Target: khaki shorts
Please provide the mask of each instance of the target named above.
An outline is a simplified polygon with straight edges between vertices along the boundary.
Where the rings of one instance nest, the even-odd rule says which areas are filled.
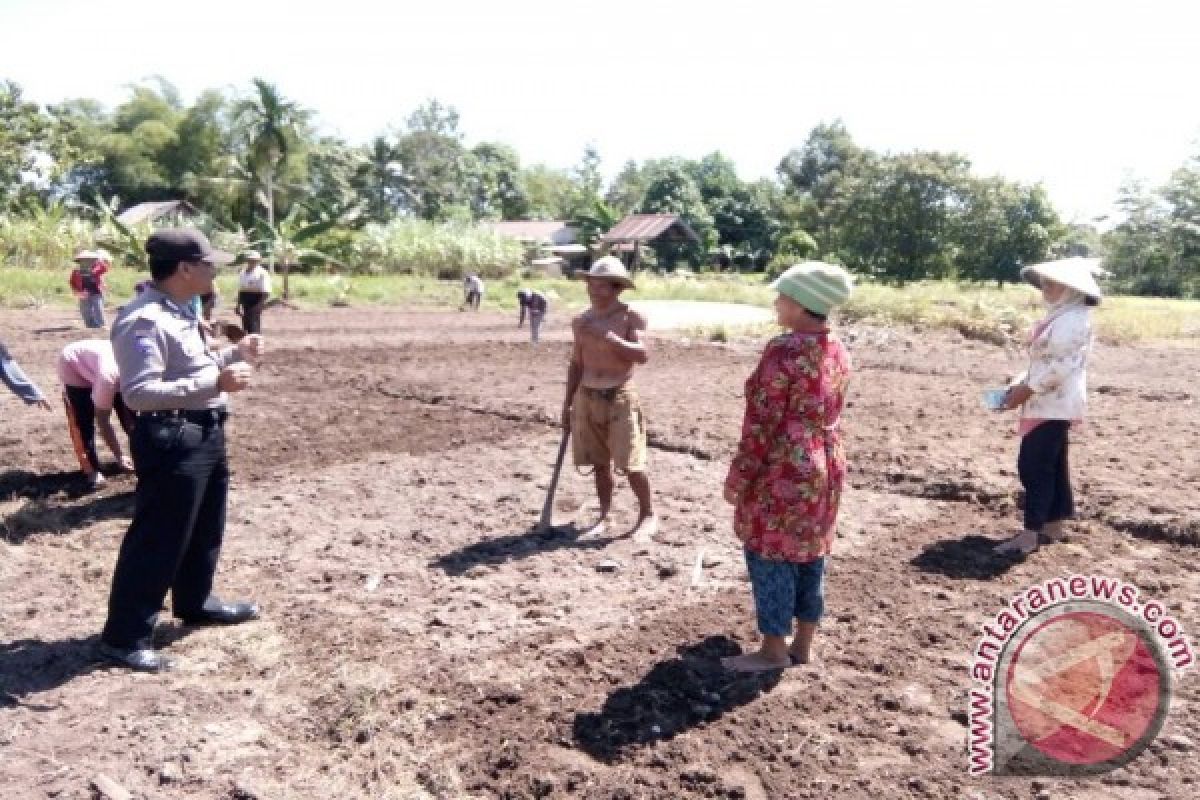
[[[574,398],[572,413],[573,456],[576,467],[613,465],[618,472],[645,472],[647,463],[647,440],[645,422],[636,390],[631,385],[614,389],[599,390],[580,387]]]

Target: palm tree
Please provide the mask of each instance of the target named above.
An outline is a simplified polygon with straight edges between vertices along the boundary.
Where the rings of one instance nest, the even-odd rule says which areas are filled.
[[[255,195],[265,208],[267,216],[267,228],[274,231],[276,198],[280,175],[290,156],[296,153],[304,139],[311,112],[284,98],[275,86],[256,77],[253,81],[256,93],[239,101],[235,107],[233,116],[235,128],[245,143],[245,169],[256,181]],[[284,299],[288,299],[288,264],[284,263]],[[269,254],[269,267],[274,271],[274,253]]]

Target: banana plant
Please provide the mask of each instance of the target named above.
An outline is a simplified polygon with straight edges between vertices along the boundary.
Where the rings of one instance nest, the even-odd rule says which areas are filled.
[[[261,249],[281,268],[283,280],[283,301],[290,300],[289,274],[292,264],[316,261],[334,264],[344,269],[345,264],[330,255],[304,244],[336,227],[350,225],[362,210],[360,206],[334,211],[317,212],[296,204],[286,216],[275,224],[260,222],[258,239],[252,243],[256,248]]]

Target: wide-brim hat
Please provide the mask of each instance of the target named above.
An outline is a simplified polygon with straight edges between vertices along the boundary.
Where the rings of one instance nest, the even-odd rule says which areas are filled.
[[[807,310],[821,316],[827,316],[834,308],[843,304],[848,300],[853,290],[853,277],[841,266],[815,261],[810,261],[794,265],[786,270],[771,284],[771,288],[788,297]]]
[[[262,256],[258,251],[254,250],[247,250],[242,254],[243,260],[248,261],[262,261]]]
[[[102,258],[101,254],[93,250],[79,250],[72,259],[74,262],[87,261],[93,261]]]
[[[1100,266],[1100,259],[1094,258],[1072,257],[1026,266],[1021,271],[1021,276],[1034,286],[1041,288],[1043,278],[1064,285],[1081,293],[1098,302],[1102,299],[1102,291],[1096,279],[1097,274],[1107,274]]]
[[[588,272],[584,274],[584,279],[601,279],[610,281],[629,289],[634,289],[636,287],[625,266],[619,259],[613,256],[605,256],[594,262]]]

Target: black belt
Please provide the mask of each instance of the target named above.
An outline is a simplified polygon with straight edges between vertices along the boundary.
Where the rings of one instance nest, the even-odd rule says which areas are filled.
[[[138,412],[135,418],[156,421],[176,419],[207,427],[223,424],[230,414],[224,409],[207,409],[205,410],[169,410],[146,412]]]

